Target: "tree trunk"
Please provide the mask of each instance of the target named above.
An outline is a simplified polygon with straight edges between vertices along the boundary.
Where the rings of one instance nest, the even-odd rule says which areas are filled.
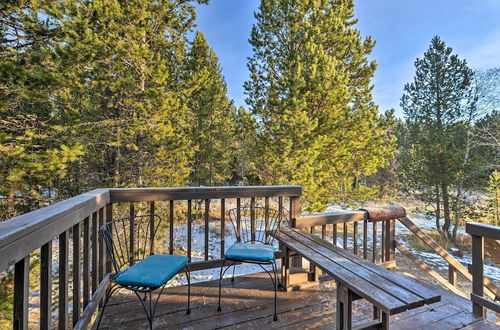
[[[452,234],[452,238],[454,242],[455,242],[457,235],[458,229],[460,225],[461,215],[461,201],[462,189],[462,185],[460,184],[457,189],[457,193],[455,205],[455,213],[454,226]]]
[[[441,183],[441,187],[443,198],[443,203],[444,223],[442,229],[443,229],[443,233],[446,239],[451,239],[450,235],[451,236],[449,231],[451,223],[450,208],[449,204],[448,185],[444,183],[442,185]]]
[[[442,235],[444,235],[443,234],[440,223],[441,209],[441,203],[440,199],[439,186],[436,185],[435,189],[436,205],[435,212],[435,216],[436,228],[438,232]]]

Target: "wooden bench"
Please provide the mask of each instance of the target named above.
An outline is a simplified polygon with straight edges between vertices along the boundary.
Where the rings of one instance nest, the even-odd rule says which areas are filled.
[[[440,301],[440,295],[411,278],[396,274],[359,257],[314,235],[308,233],[301,229],[295,228],[282,228],[275,236],[284,247],[297,253],[319,268],[333,277],[337,284],[337,306],[336,321],[337,329],[352,329],[352,302],[358,299],[366,299],[374,306],[373,321],[360,325],[357,329],[389,329],[389,316],[414,308]]]

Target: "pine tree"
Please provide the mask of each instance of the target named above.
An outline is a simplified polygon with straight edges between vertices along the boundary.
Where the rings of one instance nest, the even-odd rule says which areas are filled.
[[[401,103],[405,115],[407,127],[406,141],[407,145],[401,157],[407,185],[413,188],[419,198],[435,205],[435,212],[437,229],[443,232],[446,237],[453,238],[457,232],[449,233],[454,209],[455,209],[455,229],[459,224],[463,189],[467,175],[470,171],[470,128],[475,115],[475,103],[471,86],[473,72],[467,65],[466,61],[459,59],[457,55],[452,55],[452,50],[437,35],[432,40],[429,48],[421,59],[417,59],[415,63],[416,72],[413,82],[405,85]],[[440,228],[441,209],[445,223]],[[452,191],[457,193],[453,200]]]
[[[359,178],[373,173],[391,158],[395,140],[387,135],[387,120],[377,114],[377,108],[372,99],[370,81],[377,65],[367,59],[375,43],[369,38],[363,38],[355,27],[353,0],[334,1],[316,0],[307,1],[291,0],[262,0],[250,38],[254,53],[249,60],[250,80],[244,84],[252,114],[258,118],[258,145],[260,152],[257,171],[262,182],[266,184],[303,184],[306,209],[310,211],[323,209],[334,197],[336,202],[356,198],[356,192],[365,192]]]
[[[209,46],[202,32],[197,32],[187,57],[187,74],[186,83],[189,94],[187,98],[187,105],[193,114],[190,122],[193,145],[196,150],[189,181],[193,185],[199,186],[226,185],[231,176],[231,158],[233,151],[232,145],[234,134],[235,115],[236,109],[227,96],[227,88],[218,59],[214,51]]]
[[[3,219],[38,208],[41,204],[62,198],[61,194],[57,194],[58,181],[67,175],[68,166],[79,158],[82,152],[82,146],[78,143],[66,138],[71,132],[71,128],[67,126],[63,114],[59,112],[54,102],[54,97],[62,85],[57,67],[58,59],[52,48],[53,36],[58,32],[51,19],[41,18],[40,13],[48,8],[43,1],[35,2],[9,1],[0,5],[0,162],[0,195],[6,196],[1,214]]]
[[[491,173],[489,180],[489,184],[486,188],[487,195],[486,198],[486,207],[487,215],[492,225],[500,226],[500,171],[496,170]]]
[[[97,0],[92,2],[67,0],[56,4],[53,12],[60,17],[63,36],[57,50],[64,60],[61,67],[67,87],[62,94],[60,106],[73,114],[78,120],[78,140],[84,141],[86,155],[80,164],[73,169],[72,189],[77,192],[96,186],[173,186],[185,184],[191,169],[190,162],[193,152],[193,146],[190,137],[190,112],[184,97],[182,81],[187,40],[187,33],[193,25],[195,15],[193,3],[179,0],[166,2],[144,1],[119,1]],[[79,180],[85,174],[85,182]]]

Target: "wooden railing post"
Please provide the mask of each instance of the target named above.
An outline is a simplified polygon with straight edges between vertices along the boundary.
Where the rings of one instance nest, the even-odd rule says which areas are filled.
[[[14,269],[14,309],[13,328],[17,330],[28,329],[28,305],[29,283],[29,270],[30,256],[28,255],[16,263]]]
[[[484,292],[483,279],[483,270],[484,248],[484,238],[480,236],[472,235],[472,273],[473,277],[472,286],[472,290],[473,294],[483,297]],[[477,316],[485,318],[485,310],[483,306],[478,303],[473,301],[473,313]]]
[[[496,226],[469,222],[466,225],[466,232],[472,236],[472,265],[471,269],[472,277],[472,288],[471,299],[473,306],[473,312],[476,316],[484,318],[486,317],[486,308],[500,314],[500,305],[497,301],[500,295],[499,291],[484,274],[484,239],[487,238],[494,240],[500,240],[500,228]],[[493,294],[489,293],[490,289]]]

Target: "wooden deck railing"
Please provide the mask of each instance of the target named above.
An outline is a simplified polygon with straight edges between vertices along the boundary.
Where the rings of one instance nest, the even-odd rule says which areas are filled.
[[[192,248],[193,201],[203,201],[204,207],[203,217],[204,229],[204,260],[190,263],[192,271],[217,267],[221,266],[221,259],[209,259],[209,220],[211,203],[219,202],[220,218],[220,249],[222,258],[225,248],[224,230],[225,226],[227,200],[238,206],[244,203],[269,205],[271,198],[283,217],[286,212],[291,216],[298,216],[300,206],[299,201],[302,190],[301,186],[252,186],[245,187],[146,188],[98,189],[0,223],[0,273],[13,266],[14,270],[14,304],[13,329],[27,329],[30,282],[30,256],[36,251],[40,250],[40,275],[39,279],[40,295],[40,321],[39,325],[41,329],[52,329],[56,323],[59,329],[75,328],[80,329],[87,327],[103,296],[108,284],[108,277],[111,270],[111,263],[98,232],[99,226],[119,216],[125,204],[128,215],[135,216],[141,211],[150,214],[155,214],[159,203],[167,206],[169,229],[168,252],[174,253],[174,220],[176,208],[184,210],[180,213],[185,215],[187,238],[186,254],[191,260]],[[53,244],[58,246],[57,281],[53,281]],[[57,286],[57,321],[52,319],[53,290]]]
[[[446,262],[448,266],[448,279],[446,279],[424,262],[405,248],[400,242],[395,242],[396,247],[399,251],[440,283],[451,291],[466,298],[468,298],[465,293],[458,289],[457,274],[458,272],[466,279],[473,282],[473,275],[469,269],[459,262],[447,251],[428,235],[421,230],[416,224],[407,217],[397,219],[418,238]],[[484,290],[483,291],[486,296],[492,299],[500,295],[500,291],[490,279],[484,276],[483,281]]]
[[[224,230],[229,223],[227,212],[230,207],[246,205],[259,205],[277,208],[281,216],[290,220],[292,226],[309,229],[313,234],[320,226],[322,237],[386,268],[392,269],[396,268],[395,249],[399,249],[403,254],[431,273],[430,268],[395,240],[395,219],[371,222],[366,211],[345,211],[308,215],[300,215],[300,198],[302,191],[301,186],[252,186],[244,187],[143,188],[98,189],[0,223],[0,272],[14,268],[14,307],[13,328],[18,329],[27,329],[30,282],[30,258],[36,251],[40,252],[39,298],[39,325],[41,329],[52,329],[55,325],[60,329],[74,328],[79,329],[86,328],[96,311],[108,286],[111,263],[97,229],[103,224],[117,218],[145,214],[160,214],[167,224],[164,238],[166,253],[184,254],[191,260],[190,269],[194,271],[220,267],[227,242]],[[474,313],[484,315],[484,307],[499,311],[500,305],[482,296],[496,298],[498,291],[491,281],[483,277],[482,267],[483,249],[483,237],[500,239],[500,228],[476,224],[467,224],[467,232],[473,236],[473,259],[472,274],[405,216],[398,220],[448,262],[450,271],[448,281],[435,272],[439,280],[452,291],[456,290],[456,271],[473,281]],[[211,230],[219,231],[216,242],[220,248],[220,255],[211,255],[209,242]],[[300,258],[283,256],[285,268],[291,266],[301,267]],[[313,265],[306,274],[309,281],[317,281],[319,272]],[[203,231],[203,243],[193,241],[193,226]],[[178,229],[185,230],[186,238],[175,237]],[[195,251],[195,246],[201,246],[200,251]],[[55,300],[57,313],[53,313]],[[57,269],[55,280],[53,273]],[[299,280],[305,277],[297,276]]]
[[[466,223],[466,232],[472,236],[472,289],[471,298],[473,306],[473,313],[478,316],[485,317],[486,312],[485,307],[494,311],[500,314],[500,304],[484,297],[484,293],[485,279],[483,271],[484,257],[484,238],[489,238],[495,240],[500,240],[500,227],[476,223]]]

